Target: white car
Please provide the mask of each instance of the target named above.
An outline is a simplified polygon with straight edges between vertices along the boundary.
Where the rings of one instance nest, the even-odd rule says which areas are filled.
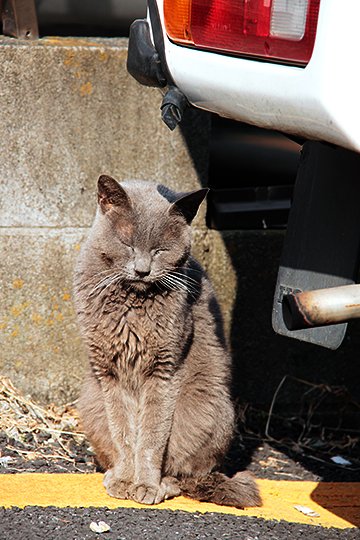
[[[304,143],[274,299],[273,326],[278,333],[336,349],[343,339],[348,318],[360,317],[360,292],[357,286],[351,301],[337,287],[354,283],[357,274],[360,249],[360,155],[360,115],[359,111],[360,79],[357,62],[360,1],[354,0],[148,0],[147,18],[133,22],[130,32],[128,70],[141,84],[164,87],[162,118],[172,130],[181,121],[183,110],[188,104],[226,117],[295,136]],[[324,295],[307,295],[305,300],[300,294],[318,289],[332,289]]]
[[[360,90],[360,72],[357,68],[358,40],[358,22],[360,18],[360,2],[356,0],[182,0],[150,0],[147,20],[151,34],[157,32],[162,34],[151,38],[162,42],[163,50],[158,52],[166,62],[166,68],[174,83],[194,106],[214,112],[226,117],[293,134],[309,139],[323,140],[360,152],[360,111],[358,105]]]

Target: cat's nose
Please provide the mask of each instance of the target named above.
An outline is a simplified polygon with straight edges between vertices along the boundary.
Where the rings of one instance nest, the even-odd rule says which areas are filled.
[[[149,275],[150,273],[150,268],[149,270],[145,270],[135,269],[135,273],[138,277],[143,278]]]
[[[142,278],[143,278],[149,275],[151,270],[151,260],[149,255],[145,253],[137,253],[135,258],[134,265],[134,272],[137,277]]]

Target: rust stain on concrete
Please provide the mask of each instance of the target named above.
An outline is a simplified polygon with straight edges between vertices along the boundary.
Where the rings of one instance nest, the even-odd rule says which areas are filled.
[[[11,315],[16,318],[17,317],[18,317],[29,307],[30,303],[29,301],[26,301],[20,304],[13,305],[10,310]]]
[[[19,334],[19,326],[17,325],[16,324],[13,330],[10,335],[12,336],[10,337],[17,337]]]
[[[39,324],[42,323],[43,319],[43,316],[36,312],[33,312],[31,315],[31,321],[35,323],[35,324]]]
[[[75,51],[73,50],[67,50],[65,54],[64,65],[69,67],[78,66],[79,64],[75,57]]]
[[[85,82],[87,83],[83,83],[80,87],[80,95],[83,97],[87,96],[92,94],[93,90],[93,86],[92,86],[91,82]]]
[[[69,47],[90,47],[99,46],[98,42],[87,39],[76,38],[70,37],[62,37],[50,36],[40,41],[44,45],[56,46]]]
[[[104,50],[100,50],[99,53],[99,60],[103,62],[106,62],[109,58],[109,53]]]

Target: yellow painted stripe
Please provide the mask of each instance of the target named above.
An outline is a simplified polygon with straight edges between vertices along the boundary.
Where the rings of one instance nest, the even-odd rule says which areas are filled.
[[[231,507],[224,507],[209,503],[202,503],[182,497],[178,497],[153,507],[138,504],[134,502],[115,499],[108,496],[102,487],[102,474],[24,474],[0,474],[0,506],[7,508],[14,506],[22,508],[28,506],[85,507],[132,508],[147,508],[177,510],[192,512],[212,512],[242,516],[252,516],[270,520],[282,520],[325,527],[347,528],[360,526],[360,483],[324,483],[289,481],[258,480],[263,500],[263,507],[241,510]],[[309,507],[320,515],[320,517],[311,517],[304,515],[295,509],[293,505],[301,505]]]

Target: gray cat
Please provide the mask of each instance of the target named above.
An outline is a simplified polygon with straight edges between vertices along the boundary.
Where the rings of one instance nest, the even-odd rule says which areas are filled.
[[[197,499],[239,507],[260,505],[261,501],[256,484],[249,473],[241,472],[230,478],[219,472],[215,472],[228,448],[234,428],[234,412],[229,393],[230,359],[225,345],[219,308],[211,285],[204,271],[190,254],[190,225],[207,193],[206,188],[186,194],[176,194],[163,186],[143,181],[125,181],[121,185],[111,177],[101,175],[98,182],[98,211],[88,238],[82,248],[75,275],[75,302],[80,326],[88,352],[91,369],[78,403],[85,431],[95,450],[98,461],[105,471],[104,484],[109,496],[134,500],[140,503],[155,504],[181,493]]]

